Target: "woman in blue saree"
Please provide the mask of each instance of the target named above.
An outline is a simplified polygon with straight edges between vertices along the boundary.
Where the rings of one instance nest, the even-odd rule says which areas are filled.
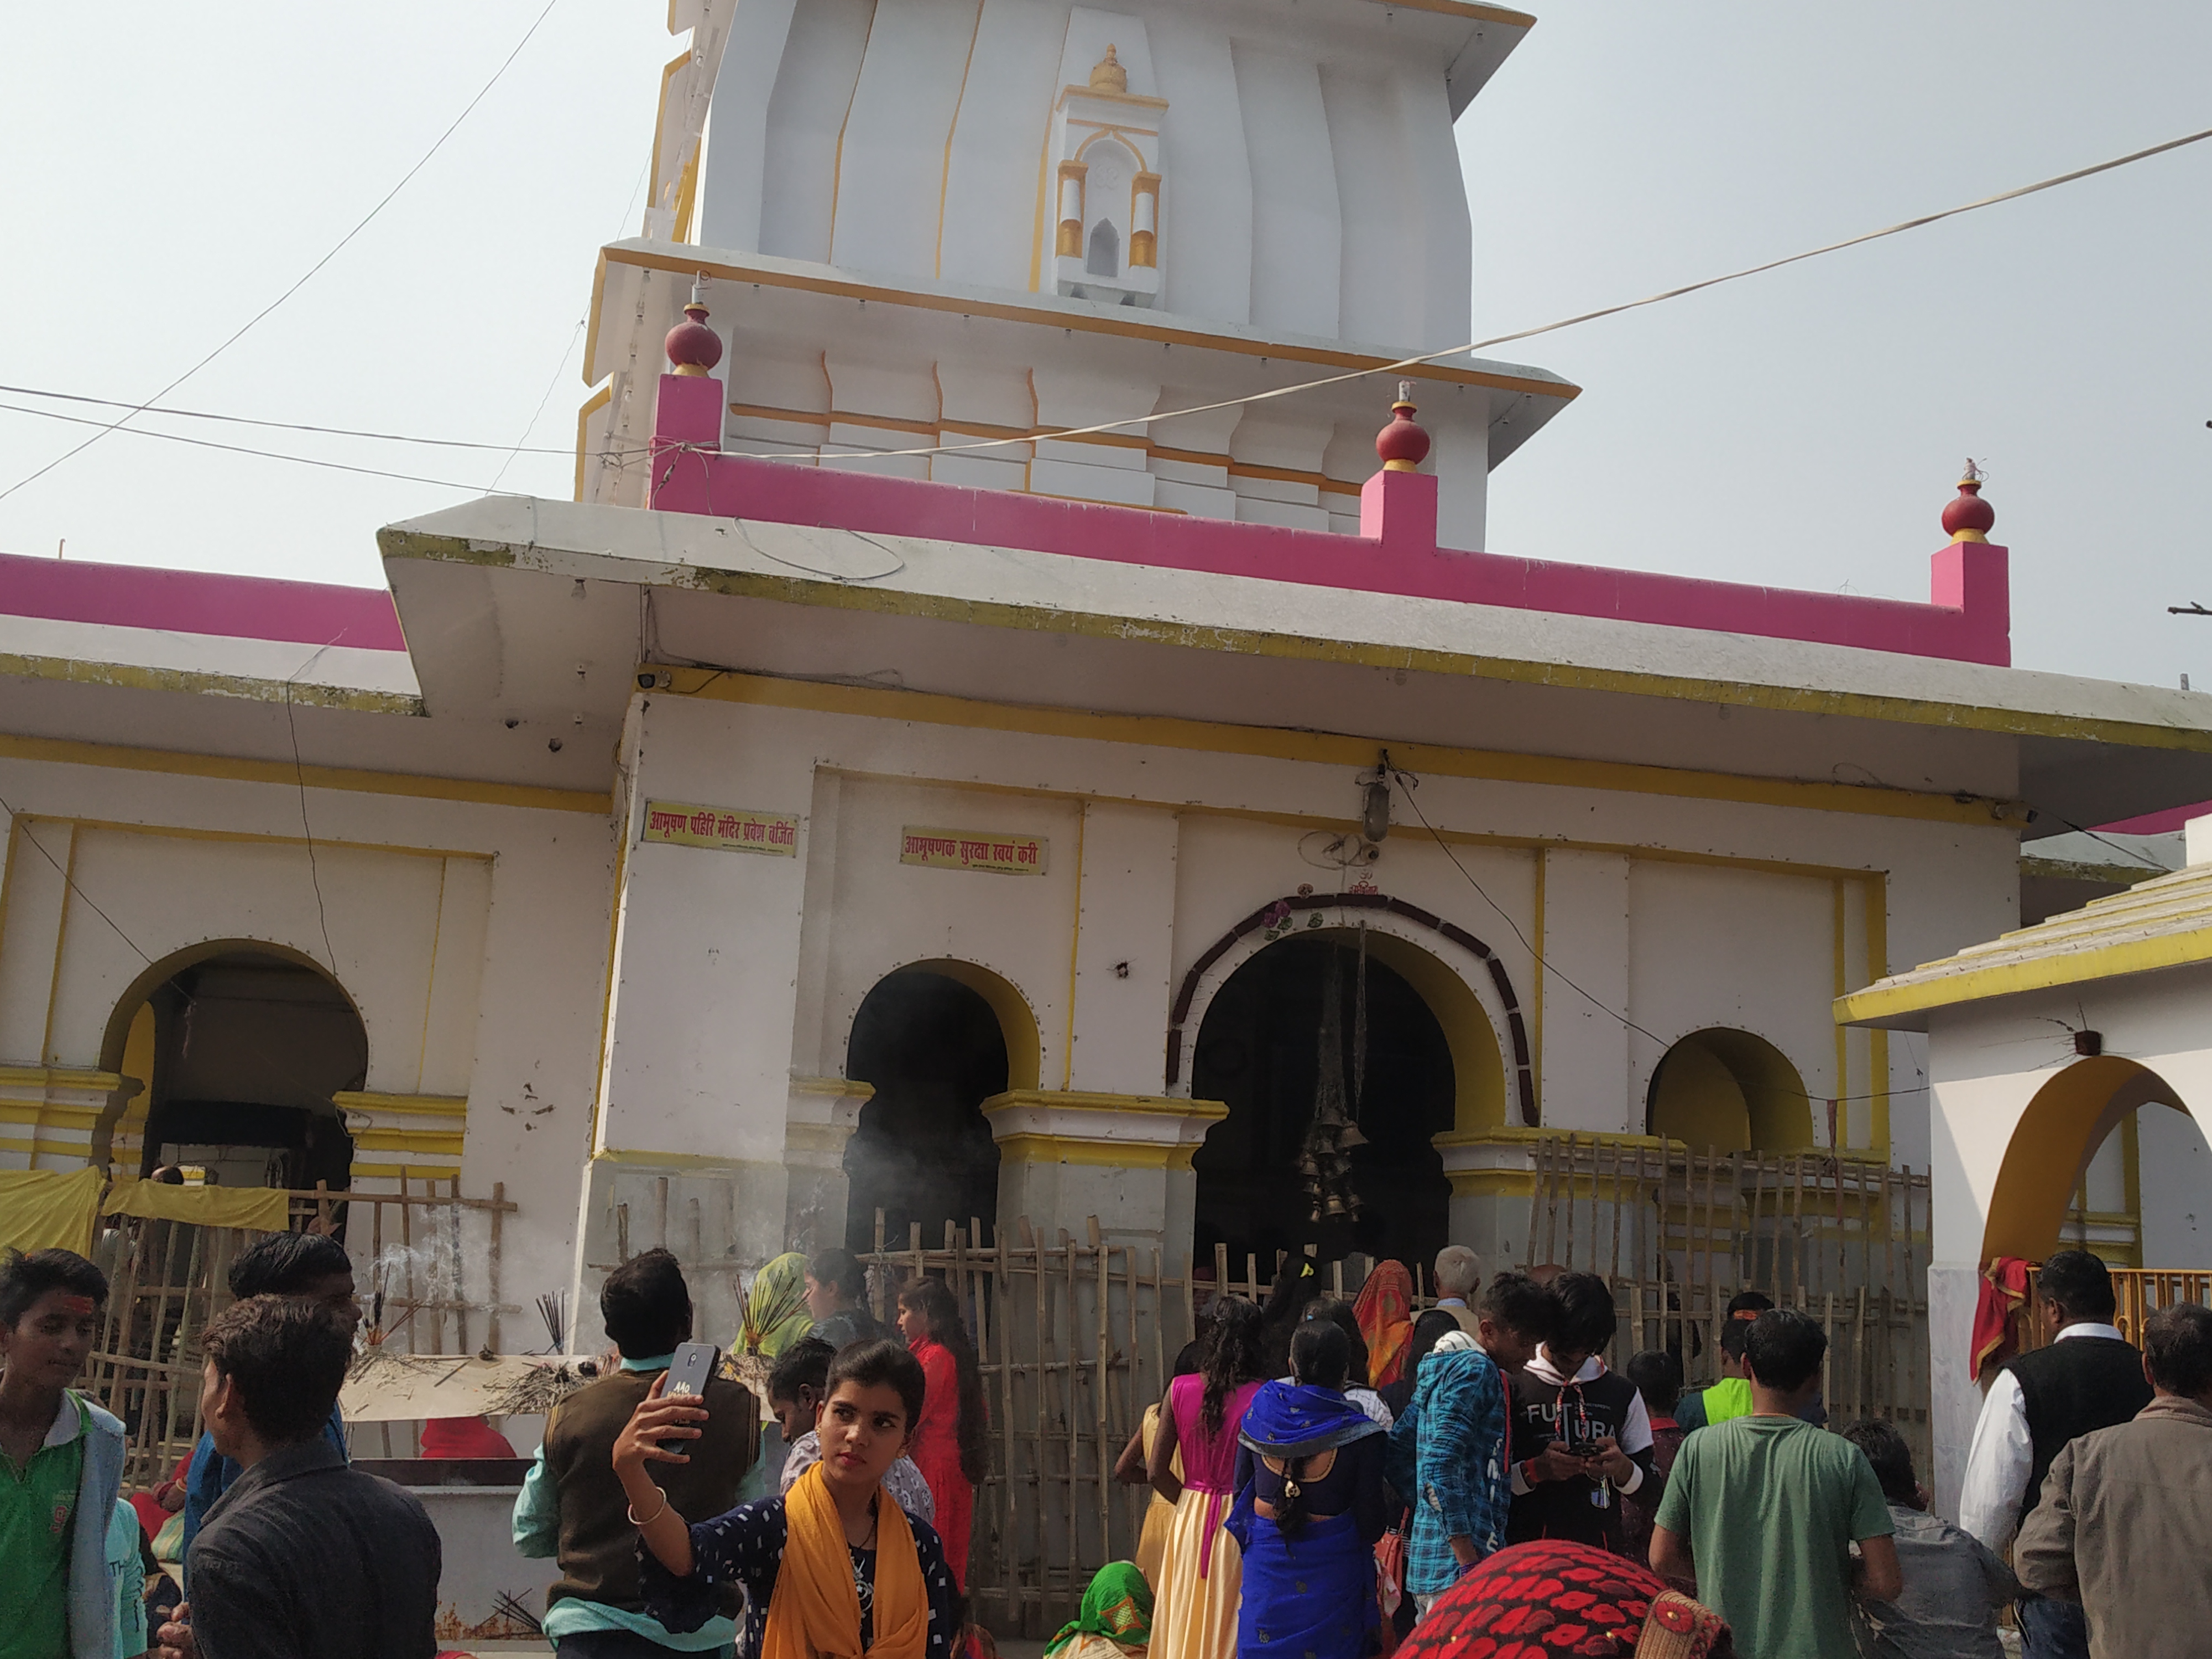
[[[1243,1551],[1244,1573],[1238,1620],[1238,1652],[1250,1656],[1281,1650],[1298,1659],[1362,1659],[1374,1649],[1378,1625],[1374,1548],[1395,1505],[1383,1481],[1384,1431],[1345,1397],[1350,1353],[1347,1338],[1334,1324],[1316,1320],[1299,1326],[1290,1351],[1293,1381],[1266,1382],[1253,1400],[1240,1431],[1237,1504],[1226,1524]]]

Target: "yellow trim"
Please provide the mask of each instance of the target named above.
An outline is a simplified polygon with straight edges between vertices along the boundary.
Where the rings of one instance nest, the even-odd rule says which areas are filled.
[[[1877,986],[1836,1000],[1833,1016],[1839,1023],[1852,1024],[1899,1017],[1966,1003],[2212,961],[2212,926],[2067,952],[2059,955],[1968,970],[1936,980],[1887,988]]]
[[[1528,1021],[1534,1105],[1538,1125],[1541,1125],[1545,1078],[1544,1066],[1544,1032],[1547,886],[1548,859],[1545,849],[1537,848],[1534,856],[1534,893],[1531,930],[1534,962],[1528,995]]]
[[[89,1166],[90,1146],[88,1143],[62,1142],[15,1137],[0,1137],[0,1151],[15,1152],[28,1154],[34,1163],[39,1157],[62,1157],[74,1158]]]
[[[342,1110],[392,1113],[425,1116],[465,1118],[469,1102],[464,1097],[365,1091],[341,1091],[331,1096],[332,1103]]]
[[[968,987],[985,1000],[998,1022],[1006,1048],[1010,1091],[1032,1090],[1039,1088],[1042,1047],[1040,1025],[1024,994],[1009,980],[981,964],[955,957],[938,957],[908,963],[894,971],[932,972]]]
[[[1869,1033],[1869,1067],[1872,1095],[1870,1126],[1873,1151],[1887,1163],[1891,1150],[1889,1033],[1877,1028]],[[1876,981],[1888,975],[1887,915],[1889,878],[1886,872],[1863,877],[1863,927],[1869,982]]]
[[[421,697],[410,694],[274,680],[259,677],[0,652],[0,677],[48,680],[136,690],[231,696],[270,702],[284,702],[289,684],[292,705],[420,717],[426,712]]]
[[[1476,1197],[1530,1198],[1536,1189],[1533,1170],[1516,1170],[1473,1169],[1446,1171],[1453,1198]]]
[[[1370,738],[1147,715],[1121,715],[985,702],[915,691],[847,686],[712,670],[644,665],[672,676],[666,695],[694,696],[750,705],[1212,753],[1231,753],[1320,764],[1372,766],[1375,744]],[[2010,803],[1960,802],[1949,794],[1915,793],[1879,787],[1768,779],[1649,765],[1406,744],[1392,752],[1411,771],[1490,781],[1507,781],[1972,824],[2004,823],[2013,809]]]
[[[691,146],[677,183],[677,210],[672,231],[673,240],[679,243],[690,243],[697,185],[699,151],[697,143]]]
[[[66,939],[73,904],[78,895],[74,873],[81,834],[79,826],[71,822],[66,859],[62,871],[64,885],[60,896],[46,1015],[38,1060],[41,1066],[49,1066],[55,1058],[52,1040]]]
[[[530,809],[606,814],[611,809],[610,796],[579,791],[276,762],[64,739],[0,734],[0,758],[85,765],[243,781],[383,794]]]
[[[1190,1170],[1197,1144],[1170,1146],[1152,1143],[1082,1139],[1022,1132],[1000,1138],[998,1145],[1002,1163],[1131,1169],[1152,1169],[1176,1171]]]
[[[683,258],[613,244],[601,250],[601,260],[638,269],[690,276],[702,269],[714,279],[863,300],[872,303],[1048,326],[1066,331],[1140,340],[1340,369],[1380,371],[1397,360],[1388,357],[1259,337],[1225,335],[1114,313],[1135,307],[1049,307],[937,294],[880,284],[840,271],[833,276]],[[1469,385],[1571,401],[1583,389],[1563,380],[1531,379],[1430,363],[1409,372],[1414,379],[1431,383]]]
[[[119,1073],[89,1068],[38,1066],[28,1066],[0,1065],[0,1088],[70,1089],[90,1091],[110,1092],[121,1086],[125,1079]]]
[[[611,403],[613,383],[610,380],[587,398],[580,408],[577,418],[575,477],[574,500],[580,504],[584,501],[586,465],[588,451],[588,428],[591,416]]]
[[[855,65],[854,79],[849,90],[847,108],[842,116],[833,155],[832,192],[828,219],[828,254],[833,261],[836,251],[838,202],[842,187],[842,147],[851,113],[856,101],[859,82],[865,75],[868,47],[872,41],[876,9],[872,3],[870,7],[868,24],[864,33],[862,52]]]
[[[0,1120],[40,1125],[42,1120],[52,1120],[45,1126],[61,1128],[82,1127],[88,1134],[106,1110],[103,1106],[83,1106],[50,1102],[18,1100],[0,1096]]]
[[[404,1176],[410,1179],[458,1179],[460,1173],[459,1165],[354,1162],[349,1166],[349,1175],[353,1180],[384,1178],[397,1179]]]
[[[352,1137],[356,1148],[389,1152],[410,1152],[427,1155],[445,1154],[459,1155],[463,1150],[465,1132],[404,1128],[367,1128],[354,1133]]]
[[[1078,837],[1076,845],[1068,975],[1066,1042],[1064,1046],[1062,1092],[1072,1090],[1073,1045],[1075,1040],[1076,1009],[1084,868],[1083,864],[1085,838],[1089,812],[1087,805],[1077,812]]]
[[[1840,1024],[1835,1025],[1834,1126],[1831,1150],[1840,1149],[1849,1144],[1849,1028]],[[1845,884],[1840,879],[1832,882],[1832,995],[1840,998],[1850,990],[1848,967],[1848,921]]]
[[[975,19],[960,86],[946,131],[940,179],[940,192],[935,246],[933,276],[942,278],[942,247],[949,185],[951,155],[980,31],[982,0],[975,0]]]
[[[442,934],[443,904],[451,861],[441,860],[438,894],[434,916],[433,944],[428,968],[425,975],[424,1005],[418,1051],[416,1089],[420,1091],[427,1065],[428,1035],[434,994],[436,969]]]

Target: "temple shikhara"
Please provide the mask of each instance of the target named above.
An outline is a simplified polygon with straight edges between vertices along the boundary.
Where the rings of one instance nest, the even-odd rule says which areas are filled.
[[[624,1255],[665,1242],[687,1262],[708,1336],[732,1340],[739,1285],[776,1253],[838,1244],[1004,1279],[1028,1250],[1036,1306],[984,1334],[1014,1402],[1009,1344],[1050,1338],[1046,1281],[1102,1298],[1064,1410],[1122,1425],[1159,1364],[1139,1303],[1177,1334],[1190,1301],[1306,1251],[1329,1273],[1465,1243],[1494,1266],[1557,1261],[1615,1275],[1632,1347],[1673,1340],[1700,1376],[1714,1311],[1746,1283],[1811,1307],[1839,1332],[1830,1401],[1896,1411],[1953,1482],[1965,1449],[1929,1421],[1929,1368],[1963,1373],[1983,1219],[1929,1222],[1976,1133],[1970,1111],[1932,1109],[1926,1018],[1867,989],[2184,861],[2075,834],[2212,798],[2212,697],[2013,665],[2001,486],[1930,459],[1927,592],[1890,599],[1568,565],[1488,543],[1485,507],[1524,441],[1572,446],[1575,385],[1541,368],[1468,356],[1470,271],[1510,249],[1469,216],[1454,125],[1534,21],[1486,4],[1193,0],[1112,10],[1045,0],[675,0],[643,233],[599,252],[572,501],[492,496],[378,529],[388,590],[0,558],[0,791],[12,811],[0,900],[0,1166],[131,1186],[161,1162],[210,1170],[218,1187],[340,1192],[346,1243],[424,1350],[542,1347],[532,1300],[565,1297],[574,1352],[595,1341],[597,1285]],[[2143,1089],[2070,1142],[2027,1237],[2088,1237],[2116,1265],[2212,1267],[2151,1170],[2205,1153],[2179,1095]],[[1057,1560],[1025,1565],[1012,1497],[977,1521],[984,1599],[1060,1593]],[[1121,1514],[1071,1463],[1066,1579]],[[1787,573],[1787,526],[1716,502],[1711,535],[1759,538]]]

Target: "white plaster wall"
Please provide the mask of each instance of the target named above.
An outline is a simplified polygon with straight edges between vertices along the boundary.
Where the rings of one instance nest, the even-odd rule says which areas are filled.
[[[2138,1194],[2142,1207],[2142,1261],[2147,1267],[2212,1270],[2212,1154],[2203,1129],[2195,1120],[2161,1106],[2149,1106],[2138,1110]]]
[[[526,1309],[535,1294],[567,1285],[603,997],[613,840],[605,817],[310,787],[305,793],[339,981],[361,1009],[369,1036],[369,1089],[467,1097],[462,1189],[483,1197],[499,1182],[520,1210],[504,1221],[502,1298]],[[328,960],[300,830],[302,792],[285,786],[46,762],[0,760],[0,790],[67,866],[70,820],[82,823],[65,926],[61,873],[18,839],[0,931],[0,1062],[94,1067],[115,1002],[154,959],[213,939],[258,939]]]
[[[842,1075],[853,1021],[867,994],[889,972],[915,961],[949,957],[984,967],[1012,984],[1038,1022],[1042,1086],[1066,1087],[1080,808],[1073,802],[848,777],[840,793],[837,860],[831,911],[818,921],[830,931],[823,1019],[825,1073]],[[1048,841],[1046,871],[1036,876],[931,868],[899,863],[902,832],[908,826],[1039,836]]]
[[[1075,946],[1070,1087],[1081,1091],[1140,1095],[1158,1093],[1164,1030],[1171,998],[1180,824],[1176,815],[1164,810],[1093,801],[1083,807],[1079,924]]]
[[[838,152],[846,118],[860,72],[875,0],[811,0],[793,15],[768,106],[763,174],[759,248],[768,253],[825,263],[830,257],[839,172]],[[709,179],[701,187],[714,200],[721,188]],[[726,164],[719,144],[711,161],[717,168]],[[742,173],[745,162],[738,158],[727,163]],[[726,63],[738,46],[734,39],[726,52]]]
[[[1335,171],[1318,66],[1308,54],[1261,39],[1243,36],[1232,41],[1231,52],[1252,180],[1253,222],[1251,322],[1258,328],[1329,337],[1338,334],[1342,232]]]
[[[1050,116],[1049,100],[1009,95],[1009,88],[1048,86],[1061,54],[1066,23],[1054,9],[1017,0],[982,0],[966,76],[969,92],[959,102],[950,144],[944,191],[944,220],[936,274],[951,283],[979,283],[1018,291],[1029,290],[1034,252],[1051,210],[1037,201],[1043,188],[1044,148]]]
[[[1637,1024],[1670,1043],[1692,1032],[1717,1026],[1748,1031],[1772,1043],[1796,1067],[1810,1100],[1801,1103],[1816,1145],[1827,1144],[1826,1098],[1839,1094],[1835,1066],[1833,883],[1827,879],[1638,860],[1627,884],[1632,935],[1630,1004]],[[1638,1130],[1652,1074],[1665,1048],[1639,1036],[1634,1039],[1627,1103]]]
[[[838,153],[837,208],[830,262],[848,269],[933,276],[946,173],[946,148],[966,80],[969,46],[975,33],[981,0],[878,0]]]
[[[1548,850],[1544,854],[1545,903],[1543,921],[1543,1047],[1540,1097],[1544,1121],[1564,1127],[1613,1132],[1642,1127],[1631,1113],[1631,1033],[1618,1015],[1629,1012],[1632,1002],[1631,866],[1627,857],[1614,854]]]
[[[800,918],[811,828],[802,822],[796,854],[787,857],[638,841],[647,802],[672,801],[774,813],[805,814],[813,783],[808,756],[746,742],[739,712],[713,703],[665,696],[644,699],[635,721],[634,787],[610,1016],[599,1149],[780,1164],[784,1144]]]
[[[708,111],[708,125],[702,143],[697,214],[699,241],[708,247],[760,251],[770,105],[798,0],[749,0],[733,12]]]

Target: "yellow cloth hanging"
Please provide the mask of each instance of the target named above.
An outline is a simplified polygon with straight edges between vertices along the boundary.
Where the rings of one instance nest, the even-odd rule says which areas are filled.
[[[277,1231],[289,1229],[289,1195],[281,1188],[182,1186],[139,1180],[115,1182],[102,1209],[107,1213],[167,1220],[210,1226]]]
[[[59,1247],[88,1257],[93,1250],[94,1227],[106,1178],[102,1170],[88,1168],[74,1170],[0,1170],[0,1248],[13,1248],[26,1252]]]

